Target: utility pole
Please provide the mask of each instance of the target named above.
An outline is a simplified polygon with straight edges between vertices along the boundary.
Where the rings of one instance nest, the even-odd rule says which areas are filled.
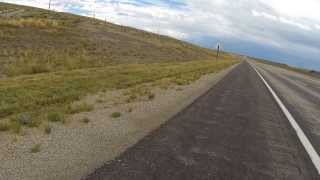
[[[96,16],[96,0],[94,0],[93,3],[93,17],[95,20]]]
[[[218,60],[220,52],[220,43],[218,43],[217,47],[217,51],[216,60]]]
[[[49,0],[49,4],[48,8],[50,11],[51,7],[51,0]]]

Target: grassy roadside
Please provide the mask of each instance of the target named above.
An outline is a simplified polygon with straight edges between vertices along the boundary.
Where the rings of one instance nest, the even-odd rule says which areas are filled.
[[[145,83],[160,82],[163,78],[170,83],[181,85],[187,84],[195,80],[199,79],[202,75],[219,71],[239,62],[234,60],[223,60],[219,61],[196,61],[179,63],[144,64],[118,65],[107,67],[82,69],[71,71],[62,71],[50,73],[27,75],[0,80],[0,122],[6,124],[1,126],[8,126],[2,129],[17,129],[18,124],[33,127],[38,126],[48,119],[54,117],[55,122],[59,121],[64,122],[65,117],[73,112],[78,111],[70,109],[70,104],[89,94],[94,94],[98,92],[117,89],[125,89]]]

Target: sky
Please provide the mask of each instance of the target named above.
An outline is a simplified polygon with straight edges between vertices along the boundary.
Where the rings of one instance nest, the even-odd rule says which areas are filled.
[[[53,9],[57,11],[69,12],[91,17],[95,15],[98,18],[118,24],[130,26],[149,31],[166,35],[210,48],[216,48],[217,43],[221,43],[224,50],[262,58],[269,59],[299,67],[320,70],[320,0],[203,0],[51,0]],[[48,8],[48,0],[0,0],[0,1],[44,8]]]

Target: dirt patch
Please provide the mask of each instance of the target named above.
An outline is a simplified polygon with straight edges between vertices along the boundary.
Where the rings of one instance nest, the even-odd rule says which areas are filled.
[[[66,121],[66,126],[50,124],[50,131],[47,129],[40,133],[36,129],[28,131],[23,136],[19,136],[10,134],[4,134],[0,136],[0,179],[7,179],[14,180],[18,179],[31,180],[79,179],[92,171],[106,162],[113,159],[129,147],[165,122],[171,117],[184,108],[205,92],[229,72],[232,67],[219,73],[207,75],[192,84],[185,86],[172,86],[168,89],[164,89],[148,85],[152,92],[153,96],[148,95],[136,98],[133,102],[128,102],[126,93],[122,91],[102,92],[96,95],[89,96],[81,101],[83,101],[94,106],[94,110],[90,112],[85,112],[74,115]],[[33,153],[31,151],[35,146],[39,152]],[[111,114],[119,113],[116,117]]]

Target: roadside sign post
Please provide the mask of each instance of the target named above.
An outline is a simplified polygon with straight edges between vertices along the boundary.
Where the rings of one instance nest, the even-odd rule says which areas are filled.
[[[220,44],[218,43],[217,47],[217,51],[216,60],[218,60],[220,52]]]

